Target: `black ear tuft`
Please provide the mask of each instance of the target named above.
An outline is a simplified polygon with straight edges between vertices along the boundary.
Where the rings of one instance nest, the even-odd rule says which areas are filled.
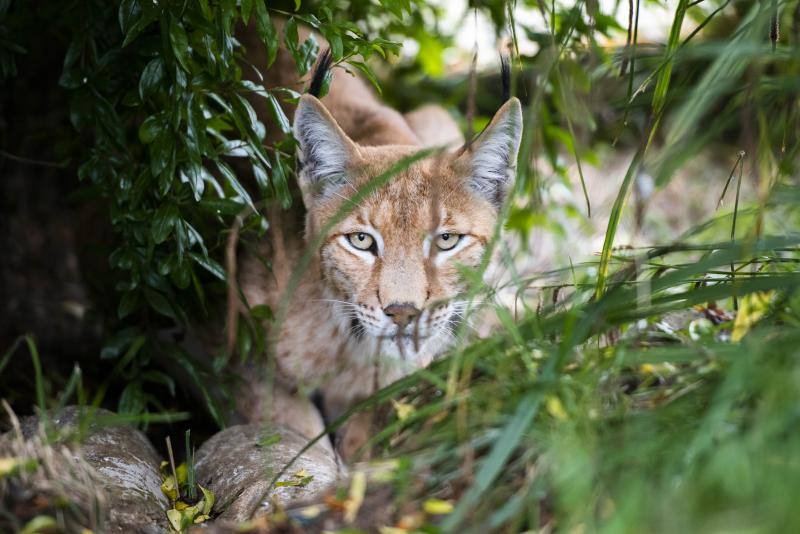
[[[511,69],[509,56],[505,54],[501,54],[500,58],[501,64],[501,72],[502,94],[502,102],[505,102],[509,100],[511,96]]]
[[[332,53],[330,48],[326,48],[320,55],[318,59],[317,64],[313,72],[310,84],[308,89],[308,93],[318,98],[321,98],[321,93],[326,80],[329,74],[332,61]]]

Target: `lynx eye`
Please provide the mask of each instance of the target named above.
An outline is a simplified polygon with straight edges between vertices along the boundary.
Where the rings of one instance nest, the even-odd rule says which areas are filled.
[[[362,232],[357,232],[355,233],[347,234],[347,239],[350,244],[355,248],[359,250],[367,251],[372,250],[375,244],[375,240],[370,234]]]
[[[464,235],[458,234],[447,233],[443,233],[436,236],[435,243],[438,249],[442,251],[447,251],[452,249],[456,246],[463,236]]]

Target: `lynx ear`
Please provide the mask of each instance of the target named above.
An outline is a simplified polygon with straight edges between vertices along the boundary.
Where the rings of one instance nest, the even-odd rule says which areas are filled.
[[[469,178],[469,187],[499,209],[505,199],[508,190],[514,178],[523,125],[521,106],[518,98],[510,98],[497,112],[488,126],[460,157],[469,159],[471,170]]]
[[[328,111],[317,98],[310,95],[303,95],[300,99],[294,118],[294,135],[298,143],[299,179],[305,198],[325,198],[345,183],[348,166],[358,155],[358,147],[342,130]]]

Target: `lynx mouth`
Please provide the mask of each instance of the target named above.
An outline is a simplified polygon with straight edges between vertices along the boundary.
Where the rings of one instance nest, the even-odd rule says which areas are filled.
[[[384,339],[396,341],[423,341],[427,339],[430,335],[417,334],[413,333],[398,333],[387,335],[379,336],[380,339]]]

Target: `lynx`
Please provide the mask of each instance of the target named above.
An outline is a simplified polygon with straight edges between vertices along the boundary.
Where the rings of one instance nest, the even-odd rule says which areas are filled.
[[[280,380],[273,397],[270,417],[275,423],[287,425],[312,438],[325,428],[315,407],[305,399],[314,391],[331,419],[378,389],[430,363],[449,348],[468,302],[463,299],[464,282],[461,269],[477,267],[496,226],[498,214],[513,179],[522,130],[521,106],[517,98],[509,98],[475,141],[465,145],[456,124],[443,109],[430,105],[404,116],[380,103],[364,82],[341,69],[333,69],[329,93],[321,100],[307,93],[301,97],[294,113],[293,127],[298,146],[298,176],[305,213],[305,229],[283,227],[272,233],[269,249],[273,267],[271,271],[252,256],[243,261],[240,282],[249,305],[267,304],[274,309],[287,306],[274,353]],[[347,459],[369,436],[368,416],[354,419],[337,438],[338,451]],[[311,243],[317,245],[295,291],[287,295],[287,285],[296,266]],[[395,165],[400,169],[384,184],[358,197],[360,191]],[[253,420],[263,417],[253,405],[246,408]],[[420,157],[416,155],[430,147],[449,147]]]

